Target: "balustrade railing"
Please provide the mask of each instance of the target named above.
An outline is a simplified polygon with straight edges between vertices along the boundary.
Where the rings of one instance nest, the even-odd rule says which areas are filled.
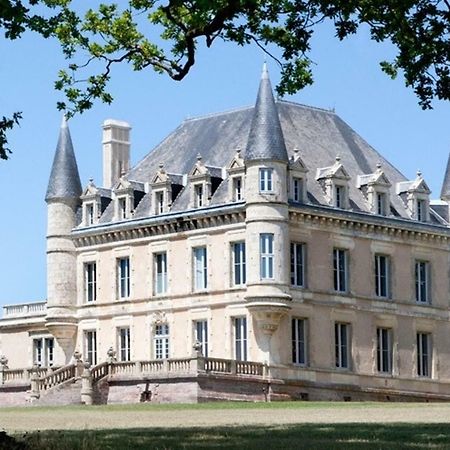
[[[54,371],[48,374],[41,378],[37,378],[37,387],[39,391],[46,390],[50,389],[52,387],[62,383],[75,377],[76,375],[76,364],[70,364]]]
[[[193,358],[184,358],[182,359],[169,359],[168,362],[168,371],[171,372],[185,373],[189,373],[191,368],[190,363],[191,359]]]
[[[11,305],[7,305],[3,306],[3,318],[10,318],[30,316],[44,315],[46,313],[46,309],[47,303],[45,302],[35,302],[33,303],[19,304]]]
[[[264,374],[264,364],[255,362],[243,361],[237,361],[236,364],[236,372],[237,374],[248,375],[263,376]]]
[[[164,371],[164,365],[163,360],[154,360],[152,361],[141,361],[140,364],[141,372],[148,374],[160,373]]]
[[[232,373],[232,360],[223,359],[217,358],[211,358],[207,357],[209,358],[205,358],[205,371],[207,372],[230,373]]]
[[[94,382],[96,382],[105,377],[109,374],[110,368],[110,362],[103,362],[91,368],[91,374],[93,383]]]

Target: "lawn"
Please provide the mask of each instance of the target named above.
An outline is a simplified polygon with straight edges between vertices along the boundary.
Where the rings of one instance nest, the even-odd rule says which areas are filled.
[[[281,403],[211,403],[196,405],[164,405],[148,404],[128,405],[10,408],[0,409],[0,425],[17,441],[0,444],[0,449],[19,450],[112,449],[116,450],[137,449],[255,449],[259,450],[308,448],[313,449],[415,449],[419,448],[450,449],[450,404],[365,403],[293,402]]]

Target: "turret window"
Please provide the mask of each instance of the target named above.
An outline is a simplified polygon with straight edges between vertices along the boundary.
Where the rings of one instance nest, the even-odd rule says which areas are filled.
[[[270,279],[274,278],[274,261],[273,246],[273,242],[274,234],[264,233],[260,235],[260,273],[261,279]]]
[[[273,169],[269,168],[260,168],[259,172],[260,192],[273,192]]]

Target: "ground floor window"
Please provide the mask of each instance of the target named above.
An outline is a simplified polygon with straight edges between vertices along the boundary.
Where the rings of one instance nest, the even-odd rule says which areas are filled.
[[[33,341],[33,364],[39,367],[51,367],[54,362],[54,338],[34,338]]]
[[[338,368],[348,369],[350,366],[349,362],[350,358],[350,325],[345,323],[335,323],[335,366]]]
[[[431,363],[432,357],[431,342],[431,338],[430,334],[426,333],[417,333],[417,375],[423,377],[431,377]]]
[[[207,320],[200,320],[194,322],[194,329],[195,341],[200,343],[201,347],[201,352],[204,357],[208,357],[208,324]]]
[[[234,320],[234,333],[235,355],[235,359],[245,361],[247,360],[247,319],[244,317],[235,317]]]
[[[392,330],[388,328],[377,328],[377,368],[378,372],[385,373],[392,373]]]
[[[96,330],[90,331],[84,331],[85,343],[85,360],[92,366],[97,365],[97,341]]]
[[[294,318],[292,321],[292,361],[294,364],[305,365],[307,361],[306,356],[306,320],[302,319]]]
[[[118,328],[118,341],[119,353],[118,351],[120,361],[131,361],[131,348],[130,327]]]
[[[165,359],[169,358],[169,324],[159,324],[155,326],[154,343],[154,354],[156,359]]]

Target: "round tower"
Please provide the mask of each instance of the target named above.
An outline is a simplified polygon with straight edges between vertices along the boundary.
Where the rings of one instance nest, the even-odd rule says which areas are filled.
[[[45,200],[47,204],[48,217],[47,236],[47,307],[46,326],[55,337],[65,354],[65,359],[64,363],[68,363],[73,353],[77,326],[75,317],[76,297],[76,261],[75,248],[70,235],[71,231],[76,225],[76,215],[82,192],[78,169],[67,121],[63,118]]]
[[[270,351],[270,338],[277,329],[281,319],[289,310],[291,298],[289,291],[289,237],[287,179],[288,157],[286,147],[266,65],[264,65],[246,150],[246,230],[247,260],[248,264],[246,302],[255,324],[255,336],[264,358],[267,362],[272,362],[275,356]]]

